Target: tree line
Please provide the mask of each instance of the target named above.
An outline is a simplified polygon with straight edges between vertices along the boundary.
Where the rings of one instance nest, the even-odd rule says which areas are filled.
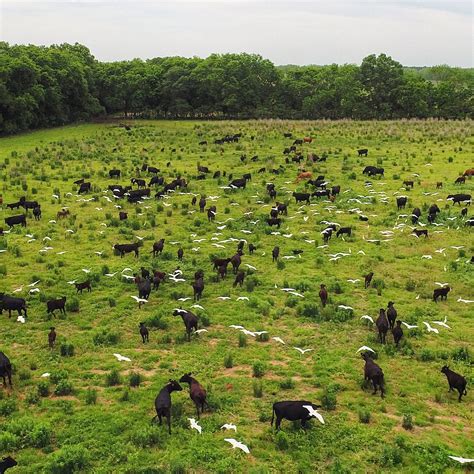
[[[355,119],[439,118],[448,119],[472,118],[474,114],[474,70],[439,66],[428,68],[406,68],[385,54],[367,56],[360,65],[296,66],[276,66],[270,61],[254,54],[214,54],[205,59],[176,57],[110,62],[98,62],[86,47],[77,43],[48,46],[16,45],[0,42],[0,133],[9,134],[41,127],[56,126],[78,121],[118,114],[131,118],[210,119],[241,118],[330,119],[350,118]]]

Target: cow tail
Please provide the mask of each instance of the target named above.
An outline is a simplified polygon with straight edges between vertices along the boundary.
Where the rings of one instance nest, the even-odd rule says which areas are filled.
[[[464,391],[464,395],[467,395],[467,388],[465,388]]]
[[[272,408],[272,413],[271,426],[273,426],[275,411],[274,405]]]
[[[151,423],[153,424],[157,418],[159,416],[157,415],[156,415],[152,418]]]

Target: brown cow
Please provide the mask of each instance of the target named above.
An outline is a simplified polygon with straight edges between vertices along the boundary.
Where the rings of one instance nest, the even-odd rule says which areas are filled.
[[[472,169],[467,169],[463,174],[463,176],[468,177],[474,176],[474,168],[470,168]]]
[[[312,174],[311,172],[303,171],[304,172],[300,172],[297,177],[296,180],[298,182],[305,179],[312,179]]]

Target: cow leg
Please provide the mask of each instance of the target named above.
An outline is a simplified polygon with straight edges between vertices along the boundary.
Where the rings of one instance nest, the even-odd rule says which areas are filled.
[[[372,385],[373,383],[374,390],[372,394],[373,395],[375,395],[377,391],[377,385],[375,381],[376,380],[372,380]]]
[[[282,419],[283,418],[277,415],[276,422],[276,431],[278,432],[280,430],[280,426]]]
[[[170,435],[171,435],[171,417],[169,412],[169,410],[167,414],[166,414],[168,426],[168,430]]]
[[[458,402],[461,402],[461,399],[463,394],[463,390],[459,388],[457,389],[459,393]]]
[[[196,402],[195,404],[197,415],[198,420],[200,418],[199,403],[200,402]]]

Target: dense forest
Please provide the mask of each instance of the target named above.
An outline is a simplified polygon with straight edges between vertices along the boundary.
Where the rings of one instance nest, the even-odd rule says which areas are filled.
[[[360,65],[296,66],[278,66],[256,54],[214,54],[206,58],[171,57],[103,63],[96,60],[85,46],[65,44],[46,47],[30,45],[11,45],[0,41],[0,133],[9,134],[36,128],[54,126],[116,114],[124,115],[130,118],[195,118],[206,119],[241,118],[334,119],[348,118],[359,119],[436,118],[459,119],[474,116],[474,70],[439,66],[427,68],[406,68],[385,54],[367,56]]]

